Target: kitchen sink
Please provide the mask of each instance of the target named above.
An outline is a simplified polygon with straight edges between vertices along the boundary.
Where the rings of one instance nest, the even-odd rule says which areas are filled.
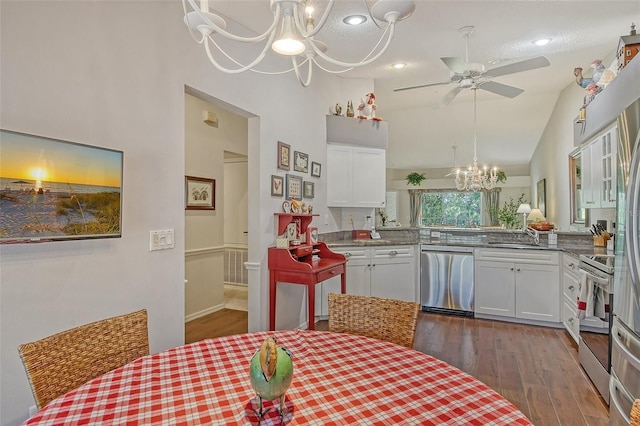
[[[514,243],[494,242],[489,242],[488,244],[493,247],[502,248],[524,248],[522,249],[531,248],[538,248],[539,246],[534,244],[526,243]]]

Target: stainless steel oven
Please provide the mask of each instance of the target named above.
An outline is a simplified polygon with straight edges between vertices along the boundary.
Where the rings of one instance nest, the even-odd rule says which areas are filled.
[[[611,323],[610,312],[613,305],[613,289],[614,255],[581,255],[580,260],[580,294],[578,307],[580,320],[579,359],[583,368],[605,401],[609,402],[609,382],[611,366]]]

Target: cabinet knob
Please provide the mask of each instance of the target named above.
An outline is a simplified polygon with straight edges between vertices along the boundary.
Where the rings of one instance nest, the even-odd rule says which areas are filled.
[[[395,250],[391,250],[389,254],[392,256],[394,256],[398,254],[399,253]]]
[[[513,271],[514,271],[514,267],[511,267],[510,270]]]
[[[575,267],[574,263],[570,263],[568,266],[573,269]]]
[[[568,319],[568,322],[572,324],[574,323],[574,318],[572,317]]]
[[[567,288],[572,291],[576,288],[572,285],[571,285]]]
[[[519,268],[517,268],[516,271],[519,272],[522,270]]]
[[[348,258],[352,256],[353,255],[349,252],[347,252],[343,255]]]

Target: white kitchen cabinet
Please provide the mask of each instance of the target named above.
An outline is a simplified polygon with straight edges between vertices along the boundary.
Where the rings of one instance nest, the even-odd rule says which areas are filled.
[[[616,166],[617,128],[615,125],[608,128],[589,142],[585,144],[581,150],[581,179],[583,199],[585,208],[616,208]]]
[[[562,286],[563,290],[562,307],[562,321],[565,328],[569,333],[574,341],[577,343],[579,342],[579,322],[577,308],[577,300],[580,292],[579,287],[579,274],[578,272],[579,262],[578,258],[568,253],[563,253],[562,258],[563,269],[562,276]]]
[[[367,247],[363,246],[345,247],[332,247],[332,251],[343,254],[347,257],[346,278],[346,293],[353,294],[390,298],[409,301],[419,301],[415,250],[415,246],[408,245],[406,246],[387,246]],[[328,317],[328,292],[340,292],[340,278],[336,277],[316,285],[316,315],[321,317]]]
[[[385,206],[386,184],[386,153],[384,149],[336,144],[327,144],[327,206],[332,207],[365,207],[372,208]]]
[[[477,249],[475,255],[475,313],[526,320],[555,323],[560,322],[560,298],[559,253],[545,250],[499,249]]]

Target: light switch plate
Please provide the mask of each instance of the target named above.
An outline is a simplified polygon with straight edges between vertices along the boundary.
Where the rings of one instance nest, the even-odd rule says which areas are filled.
[[[166,229],[164,230],[154,230],[150,231],[150,251],[153,251],[167,249],[171,249],[175,247],[174,229]]]

